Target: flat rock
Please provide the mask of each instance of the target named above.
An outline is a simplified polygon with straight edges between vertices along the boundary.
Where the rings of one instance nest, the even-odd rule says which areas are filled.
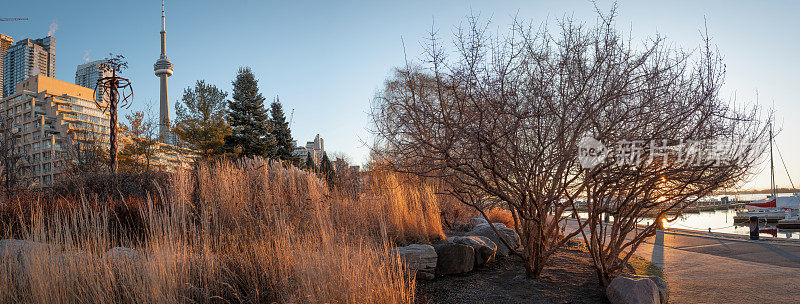
[[[514,230],[507,227],[501,223],[494,223],[492,224],[505,241],[514,248],[509,248],[503,244],[498,236],[488,224],[477,225],[472,231],[466,233],[467,236],[480,236],[488,238],[497,245],[496,256],[507,256],[511,250],[516,250],[521,245],[520,238],[518,234]]]
[[[445,242],[445,243],[436,244],[434,245],[438,258],[436,266],[436,274],[441,275],[455,274],[468,272],[473,269],[475,262],[475,253],[473,247],[467,245],[454,243]]]
[[[659,292],[659,288],[653,280],[647,278],[632,276],[620,276],[613,279],[606,289],[606,294],[609,301],[613,304],[656,304],[661,303]]]
[[[105,252],[102,256],[102,259],[108,261],[128,261],[140,259],[137,251],[133,249],[125,247],[114,247]]]
[[[433,246],[424,244],[413,244],[408,246],[395,248],[393,250],[400,258],[403,263],[405,264],[406,268],[419,278],[424,279],[432,279],[436,270],[437,262],[437,253]]]
[[[466,245],[472,247],[475,253],[475,265],[482,265],[492,260],[497,250],[497,245],[489,238],[481,236],[456,236],[447,238],[448,242]]]

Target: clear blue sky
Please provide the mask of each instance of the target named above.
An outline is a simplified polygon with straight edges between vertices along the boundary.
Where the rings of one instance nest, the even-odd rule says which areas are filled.
[[[514,15],[537,22],[569,15],[589,23],[595,22],[593,7],[589,1],[241,1],[167,0],[167,54],[175,66],[175,74],[170,79],[170,98],[172,104],[181,97],[182,90],[201,78],[229,92],[237,66],[252,66],[259,80],[261,90],[268,100],[279,94],[288,115],[294,109],[293,137],[300,142],[310,140],[319,132],[325,140],[326,150],[346,152],[357,162],[365,161],[369,152],[363,143],[370,142],[368,110],[371,98],[394,67],[404,63],[402,40],[411,59],[419,58],[420,43],[435,21],[435,27],[446,34],[472,11],[491,18],[498,28],[504,29]],[[678,45],[693,49],[700,41],[699,30],[707,18],[710,34],[725,56],[728,70],[726,94],[736,94],[739,101],[753,101],[757,88],[763,105],[774,102],[783,131],[777,139],[796,184],[800,181],[800,143],[798,139],[800,106],[795,90],[800,82],[800,65],[796,59],[800,45],[800,1],[619,1],[619,27],[640,39],[659,32]],[[157,112],[158,83],[151,67],[159,54],[160,0],[96,1],[27,0],[23,1],[4,1],[0,6],[0,17],[29,17],[29,22],[0,22],[0,32],[16,39],[44,37],[52,25],[56,24],[57,52],[56,78],[72,82],[76,66],[88,59],[101,59],[111,52],[127,55],[130,67],[126,74],[133,80],[136,97],[134,111],[149,105]],[[768,187],[768,169],[746,186]],[[789,185],[785,173],[780,166],[777,177],[779,185]],[[599,1],[600,8],[609,8],[610,1]]]

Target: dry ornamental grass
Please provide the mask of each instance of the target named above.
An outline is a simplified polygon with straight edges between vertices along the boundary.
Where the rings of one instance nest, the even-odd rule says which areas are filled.
[[[285,302],[302,303],[413,303],[415,283],[405,274],[400,261],[391,252],[392,244],[440,239],[443,235],[437,203],[430,187],[412,187],[399,182],[396,176],[386,173],[366,176],[364,189],[356,195],[334,195],[324,182],[312,173],[260,160],[244,160],[236,162],[224,161],[201,165],[193,174],[185,173],[174,175],[140,200],[130,197],[118,198],[111,202],[89,194],[91,189],[76,189],[77,198],[61,196],[28,196],[2,205],[6,226],[3,238],[31,241],[24,250],[14,251],[9,240],[0,245],[0,303],[137,303],[216,302],[253,303]],[[134,252],[117,249],[117,254],[108,254],[108,250],[118,246],[132,248]],[[127,206],[128,215],[120,216],[119,206]]]

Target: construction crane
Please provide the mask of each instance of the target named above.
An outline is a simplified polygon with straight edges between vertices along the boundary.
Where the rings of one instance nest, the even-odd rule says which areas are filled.
[[[23,21],[28,20],[28,18],[0,18],[0,21]]]

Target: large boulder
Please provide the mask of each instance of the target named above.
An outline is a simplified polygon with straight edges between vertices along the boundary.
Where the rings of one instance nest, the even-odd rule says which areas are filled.
[[[437,264],[437,253],[433,246],[420,244],[413,244],[408,246],[395,248],[394,252],[400,257],[401,261],[405,264],[407,269],[419,278],[426,279],[432,279],[435,273]]]
[[[105,261],[111,263],[120,262],[124,262],[139,261],[140,257],[137,251],[133,249],[125,247],[115,247],[110,249],[103,254],[101,258]]]
[[[434,247],[438,257],[436,267],[436,273],[440,275],[457,274],[471,271],[475,263],[475,256],[474,249],[468,245],[445,242],[446,243],[435,244]]]
[[[105,264],[109,266],[114,275],[119,276],[132,275],[137,273],[138,268],[142,267],[143,259],[137,251],[133,249],[125,247],[114,247],[102,254],[101,259]]]
[[[8,269],[15,275],[22,277],[29,276],[29,269],[35,269],[42,266],[63,267],[79,262],[74,258],[74,254],[69,252],[62,252],[60,248],[48,244],[24,240],[8,239],[4,239],[0,241],[0,269]]]
[[[655,283],[658,288],[660,303],[663,304],[667,304],[669,301],[669,290],[668,283],[661,278],[656,276],[640,276],[628,274],[624,274],[620,276],[638,278],[643,278],[651,280]]]
[[[656,304],[661,303],[658,287],[654,281],[647,278],[632,276],[622,276],[614,278],[606,289],[606,294],[609,301],[613,304]]]
[[[484,224],[488,224],[488,220],[487,222],[483,217],[476,217],[471,220],[470,223],[473,227]]]
[[[20,262],[23,258],[32,254],[41,253],[50,251],[51,246],[47,244],[24,240],[8,239],[0,240],[0,259],[4,262],[12,262],[10,261]]]
[[[497,250],[497,245],[489,238],[481,236],[456,236],[447,238],[448,242],[466,245],[472,247],[475,253],[475,265],[482,265],[492,260]]]
[[[520,238],[518,234],[514,230],[507,227],[501,223],[493,223],[493,225],[500,235],[512,248],[508,248],[500,239],[489,224],[479,224],[471,231],[465,234],[468,236],[480,236],[488,238],[497,245],[496,256],[507,256],[511,250],[516,250],[521,245]]]

